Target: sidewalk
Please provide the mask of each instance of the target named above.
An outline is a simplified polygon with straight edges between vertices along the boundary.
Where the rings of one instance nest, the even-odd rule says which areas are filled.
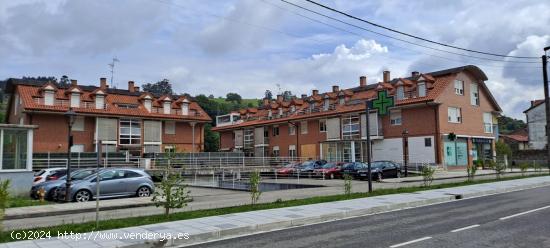
[[[550,176],[523,179],[482,184],[443,189],[422,191],[415,193],[389,195],[294,207],[248,212],[163,223],[82,234],[81,240],[56,238],[49,239],[24,241],[1,244],[0,248],[11,247],[77,247],[81,248],[92,247],[156,247],[180,245],[187,245],[203,241],[229,237],[241,234],[247,234],[320,222],[377,213],[404,208],[451,201],[460,198],[467,198],[496,193],[500,193],[550,185]],[[188,239],[183,238],[160,241],[159,238],[146,240],[135,236],[144,234],[170,235],[174,237],[188,237]],[[123,235],[134,235],[134,239],[126,239]]]

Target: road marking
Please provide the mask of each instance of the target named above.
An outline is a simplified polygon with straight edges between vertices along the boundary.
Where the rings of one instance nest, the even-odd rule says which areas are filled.
[[[398,244],[397,244],[390,246],[390,248],[394,248],[403,246],[418,242],[430,239],[433,237],[425,237],[417,239],[402,243]]]
[[[512,215],[500,218],[498,219],[500,220],[504,220],[515,217],[523,215],[537,211],[543,210],[549,208],[550,208],[550,204],[549,206],[547,206],[531,210],[527,211]]]
[[[450,232],[454,232],[452,233],[457,232],[473,228],[481,226],[478,224],[474,224],[476,225],[472,225],[461,228],[455,229]]]

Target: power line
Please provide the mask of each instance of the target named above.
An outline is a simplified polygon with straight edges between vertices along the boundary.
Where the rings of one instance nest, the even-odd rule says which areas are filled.
[[[466,54],[462,53],[454,52],[432,47],[416,43],[396,37],[368,29],[333,17],[327,15],[314,10],[309,9],[300,5],[290,2],[286,0],[279,0],[285,3],[301,9],[315,14],[341,23],[347,25],[366,31],[372,33],[388,38],[396,40],[407,43],[413,45],[429,49],[456,55],[467,57],[484,60],[499,62],[517,63],[538,64],[539,62],[515,61],[507,61],[476,56]]]
[[[459,53],[455,53],[447,51],[416,44],[408,41],[399,39],[364,28],[338,19],[327,16],[321,13],[303,8],[301,6],[291,3],[287,2],[287,3],[297,7],[321,16],[349,25],[353,26],[359,29],[363,30],[379,35],[390,38],[395,39],[411,44],[443,52],[447,52],[458,55],[462,55]],[[351,34],[357,36],[361,38],[367,38],[362,35],[358,33],[342,28],[320,20],[307,16],[285,8],[275,4],[262,0],[263,2],[276,7],[282,10],[286,11],[314,22],[322,24],[337,30]],[[464,62],[446,57],[438,55],[428,53],[416,50],[410,48],[404,47],[389,43],[389,45],[398,48],[412,51],[418,53],[424,54],[428,56],[464,64]],[[483,64],[483,66],[502,68],[541,68],[537,66],[513,66],[491,65]],[[500,62],[510,62],[508,61],[497,60],[467,55],[463,55],[464,56],[493,61]],[[522,63],[538,63],[536,62],[519,62]],[[285,2],[287,1],[281,0]]]
[[[410,34],[390,28],[355,16],[316,2],[311,0],[306,0],[306,1],[326,9],[340,14],[345,16],[374,26],[380,28],[396,33],[410,37],[420,40],[439,45],[460,50],[481,54],[493,56],[510,58],[531,59],[540,59],[539,57],[521,56],[514,56],[499,54],[492,53],[480,51],[464,48],[459,47],[439,42],[431,40]],[[281,0],[285,3],[287,1]]]

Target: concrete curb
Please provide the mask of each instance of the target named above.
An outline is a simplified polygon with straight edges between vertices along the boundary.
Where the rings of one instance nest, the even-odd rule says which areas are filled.
[[[87,213],[96,211],[95,204],[93,207],[89,207],[78,209],[53,210],[46,212],[31,212],[12,214],[7,214],[4,216],[4,220],[10,220],[30,218],[44,217],[60,215],[72,214]],[[116,210],[123,209],[145,207],[154,206],[153,202],[147,203],[138,203],[129,205],[107,206],[100,207],[100,211]],[[33,211],[30,208],[29,211]]]

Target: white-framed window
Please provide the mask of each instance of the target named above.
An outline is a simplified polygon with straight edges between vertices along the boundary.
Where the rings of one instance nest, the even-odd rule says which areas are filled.
[[[163,113],[166,114],[171,114],[171,102],[169,101],[164,101],[163,106]]]
[[[297,106],[293,105],[291,107],[291,112],[295,112],[296,111],[296,107]]]
[[[327,128],[326,119],[322,119],[320,120],[319,121],[319,132],[326,132],[327,130]]]
[[[54,104],[54,91],[49,91],[49,90],[44,92],[44,104],[50,106]],[[18,95],[15,96],[18,97]]]
[[[151,99],[145,99],[144,101],[144,105],[146,109],[150,112],[151,112],[152,107],[152,103]]]
[[[84,122],[85,118],[82,116],[79,116],[75,117],[75,120],[72,127],[72,131],[84,131],[85,126]]]
[[[307,134],[308,132],[308,123],[307,121],[304,121],[300,122],[300,133],[303,134]]]
[[[272,109],[268,110],[268,119],[272,119],[272,110],[270,110]]]
[[[294,125],[290,124],[287,126],[289,126],[288,131],[289,129],[289,135],[295,135],[296,133],[296,127]]]
[[[471,83],[470,86],[470,95],[471,105],[478,106],[480,105],[479,99],[479,95],[478,84],[476,83]]]
[[[345,103],[345,97],[340,97],[339,99],[339,103],[340,105],[344,105]]]
[[[279,134],[279,126],[273,126],[272,131],[272,135],[274,136],[278,136]]]
[[[390,125],[401,125],[402,123],[402,115],[401,110],[397,109],[398,110],[390,110]]]
[[[244,147],[253,147],[254,145],[254,129],[245,129],[244,132]]]
[[[279,157],[280,155],[280,153],[279,146],[275,146],[274,145],[273,150],[272,154],[273,152],[273,157]]]
[[[95,104],[95,108],[98,109],[104,109],[105,105],[104,103],[104,99],[105,99],[103,95],[96,95]]]
[[[165,121],[165,134],[174,135],[175,135],[176,131],[175,125],[176,127],[176,122],[174,121]]]
[[[426,84],[423,82],[419,82],[421,83],[418,83],[417,87],[418,97],[422,97],[426,96]]]
[[[330,98],[329,100],[328,98],[324,100],[324,108],[323,106],[324,111],[328,111],[330,107]]]
[[[167,153],[174,153],[175,151],[175,147],[171,145],[167,146],[164,147],[164,152]]]
[[[189,103],[185,102],[181,104],[182,115],[189,115]]]
[[[71,93],[70,106],[73,107],[80,107],[80,94],[78,93]]]
[[[161,145],[153,144],[146,144],[148,145],[144,145],[144,153],[160,153],[160,149]]]
[[[483,114],[483,118],[484,132],[487,133],[493,133],[493,118],[492,113],[488,112],[484,113]]]
[[[294,145],[289,145],[289,157],[293,158],[297,157],[297,155],[296,146]]]
[[[359,139],[360,137],[360,118],[361,117],[352,115],[350,116],[346,116],[342,118],[342,138],[345,140]]]
[[[32,130],[4,129],[0,129],[0,171],[19,170],[31,170],[32,164]]]
[[[464,82],[461,80],[455,80],[454,83],[455,94],[458,95],[464,95]]]
[[[453,123],[460,123],[462,122],[461,113],[461,109],[456,107],[448,107],[448,122]]]
[[[397,100],[401,100],[405,98],[404,93],[404,87],[402,86],[398,86],[396,92],[396,94]]]
[[[119,134],[120,144],[125,145],[136,145],[141,144],[141,120],[135,119],[120,119],[119,123],[120,127]]]
[[[279,107],[281,108],[278,108],[278,113],[279,117],[282,117],[283,115],[283,108]]]

